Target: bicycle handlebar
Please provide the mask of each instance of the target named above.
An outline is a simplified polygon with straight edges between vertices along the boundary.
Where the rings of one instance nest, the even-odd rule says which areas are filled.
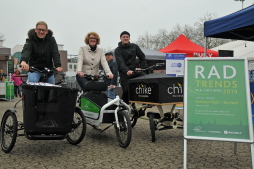
[[[50,69],[46,67],[44,67],[44,70],[40,70],[32,66],[30,67],[29,68],[29,72],[34,72],[38,71],[36,72],[47,74],[56,72],[58,71],[54,68]]]
[[[95,81],[98,80],[100,79],[98,78],[105,77],[109,78],[109,76],[107,75],[94,75],[88,74],[84,74],[84,78],[90,79]]]
[[[135,73],[136,73],[148,70],[152,69],[154,67],[158,67],[163,65],[166,63],[157,63],[147,68],[143,69],[137,69],[132,72]]]
[[[28,72],[34,72],[38,71],[36,72],[47,74],[51,73],[55,73],[58,71],[54,68],[50,69],[46,67],[44,67],[44,70],[40,70],[32,66],[30,66]],[[21,65],[18,66],[21,67]]]

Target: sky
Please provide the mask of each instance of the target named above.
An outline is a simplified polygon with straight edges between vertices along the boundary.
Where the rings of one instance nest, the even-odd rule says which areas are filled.
[[[64,45],[63,49],[67,51],[68,54],[77,55],[81,46],[85,46],[84,40],[87,33],[94,31],[99,34],[101,41],[100,47],[106,49],[110,48],[112,49],[117,47],[120,40],[120,33],[127,30],[130,34],[131,42],[135,42],[140,35],[143,35],[147,32],[153,35],[158,33],[159,29],[165,29],[169,31],[178,23],[182,26],[186,24],[193,25],[196,21],[207,13],[217,14],[218,17],[222,17],[242,9],[242,2],[233,0],[141,0],[54,0],[0,0],[0,33],[4,34],[5,40],[3,44],[4,47],[12,48],[18,45],[23,45],[27,36],[27,32],[34,27],[38,21],[44,21],[48,24],[48,28],[52,30],[57,43]],[[254,4],[254,0],[245,0],[243,4],[244,8]]]

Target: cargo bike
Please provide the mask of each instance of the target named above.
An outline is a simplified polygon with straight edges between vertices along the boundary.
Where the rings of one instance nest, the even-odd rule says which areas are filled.
[[[2,150],[6,153],[10,152],[13,148],[15,144],[17,136],[24,136],[30,140],[62,140],[66,138],[70,144],[76,145],[80,143],[83,139],[85,135],[86,131],[86,121],[84,116],[80,109],[76,105],[76,99],[78,90],[76,89],[54,85],[55,86],[45,83],[30,83],[22,85],[22,99],[19,101],[18,101],[14,107],[7,110],[4,114],[1,123],[1,146]],[[30,72],[36,71],[43,74],[43,75],[40,81],[45,82],[47,81],[49,75],[52,74],[52,70],[46,68],[42,71],[35,68],[31,67]],[[22,100],[23,113],[23,122],[18,122],[15,107]]]
[[[129,80],[129,98],[131,105],[131,114],[130,119],[133,127],[137,124],[137,119],[141,117],[146,115],[149,119],[150,128],[152,141],[153,143],[155,140],[155,131],[159,131],[169,129],[183,129],[182,119],[179,117],[179,113],[175,111],[176,105],[178,104],[182,104],[183,100],[183,77],[174,77],[159,73],[146,74],[146,75],[135,78]],[[165,63],[158,63],[147,68],[134,71],[134,74],[141,71],[145,71],[150,70],[154,67],[162,66]],[[171,105],[169,112],[163,112],[162,106],[166,105]],[[145,113],[147,108],[151,108],[156,106],[159,112],[155,112],[149,111]]]
[[[96,129],[101,133],[108,129],[112,126],[114,126],[118,142],[121,147],[124,148],[128,147],[131,141],[132,134],[132,130],[131,123],[129,118],[131,110],[129,106],[124,102],[117,95],[115,99],[110,98],[104,93],[107,89],[108,85],[107,87],[102,79],[108,76],[103,74],[97,75],[86,75],[85,73],[84,77],[90,80],[85,84],[85,88],[86,92],[85,93],[81,92],[78,97],[77,100],[81,108],[81,109],[85,116],[87,123]],[[105,124],[106,128],[101,128],[101,124]]]

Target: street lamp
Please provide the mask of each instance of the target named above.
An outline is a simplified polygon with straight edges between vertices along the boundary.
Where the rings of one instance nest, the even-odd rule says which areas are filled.
[[[246,0],[233,0],[236,1],[241,1],[242,3],[242,10],[243,8],[243,2]]]

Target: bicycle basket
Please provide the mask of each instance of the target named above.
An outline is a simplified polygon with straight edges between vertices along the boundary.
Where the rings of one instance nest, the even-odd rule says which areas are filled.
[[[60,134],[67,133],[71,131],[71,127],[73,116],[75,110],[76,100],[78,89],[73,89],[65,87],[44,86],[30,85],[22,85],[23,93],[23,112],[24,128],[26,132],[40,134]]]

